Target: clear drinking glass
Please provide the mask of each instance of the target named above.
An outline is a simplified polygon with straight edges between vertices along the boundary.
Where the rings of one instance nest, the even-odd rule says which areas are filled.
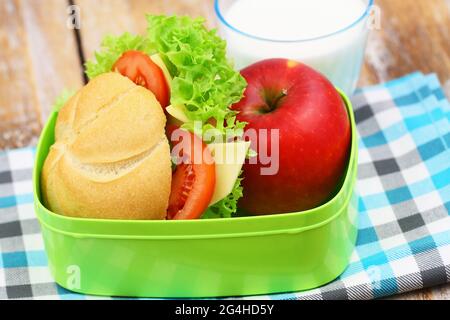
[[[368,21],[374,0],[363,0],[366,5],[366,9],[362,15],[345,28],[337,30],[329,34],[314,38],[291,40],[267,39],[249,34],[244,30],[240,30],[232,25],[226,18],[227,11],[233,3],[241,0],[215,0],[215,10],[219,26],[219,31],[222,37],[227,40],[228,53],[235,63],[236,68],[241,69],[257,61],[269,58],[290,58],[308,64],[321,72],[329,78],[335,86],[339,87],[347,94],[351,95],[356,88],[364,58],[364,54],[369,30]]]

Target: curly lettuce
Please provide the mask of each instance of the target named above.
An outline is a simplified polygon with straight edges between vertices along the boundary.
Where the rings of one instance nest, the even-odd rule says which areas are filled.
[[[205,20],[201,18],[193,19],[189,17],[163,16],[147,15],[148,26],[147,35],[150,42],[156,49],[168,68],[173,78],[172,84],[171,101],[172,105],[184,105],[186,109],[186,115],[190,120],[183,127],[200,135],[207,130],[215,130],[217,134],[231,138],[242,135],[245,124],[235,120],[236,112],[229,109],[231,105],[241,100],[246,86],[246,81],[233,67],[232,63],[226,58],[226,42],[217,35],[216,30],[207,30],[204,25]],[[195,121],[201,122],[202,127],[196,126]]]
[[[236,121],[236,112],[228,108],[233,104],[241,100],[246,86],[246,81],[233,67],[232,63],[226,58],[226,42],[218,36],[216,30],[207,30],[204,25],[205,20],[201,18],[195,19],[188,17],[147,15],[148,26],[147,33],[141,36],[136,36],[126,33],[119,37],[109,36],[104,39],[101,50],[95,54],[95,59],[86,63],[86,74],[91,78],[110,71],[117,60],[126,50],[139,50],[151,55],[155,53],[159,54],[167,67],[172,77],[171,104],[185,106],[187,117],[189,121],[183,124],[183,128],[204,137],[206,143],[214,142],[216,137],[220,137],[221,141],[242,137],[246,123]],[[230,217],[237,211],[237,200],[242,197],[241,177],[235,183],[233,190],[227,197],[207,209],[202,218],[220,218]],[[203,133],[208,132],[208,140]]]

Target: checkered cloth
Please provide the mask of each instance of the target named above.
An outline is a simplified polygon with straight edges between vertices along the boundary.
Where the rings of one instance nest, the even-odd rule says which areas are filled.
[[[347,269],[336,281],[319,289],[298,293],[273,295],[262,298],[283,299],[368,299],[386,296],[445,283],[450,281],[450,120],[450,107],[435,76],[416,73],[389,83],[359,90],[353,99],[360,141],[358,190],[360,194],[359,209],[360,218],[357,245]],[[49,272],[39,225],[33,212],[31,174],[35,149],[19,149],[0,153],[0,298],[79,299],[94,298],[69,292],[55,284]]]

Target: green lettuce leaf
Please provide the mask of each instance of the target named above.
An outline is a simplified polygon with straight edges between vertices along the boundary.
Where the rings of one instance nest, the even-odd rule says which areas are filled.
[[[171,96],[171,104],[176,105],[185,105],[187,110],[187,116],[191,121],[185,124],[184,128],[201,135],[205,130],[212,129],[219,135],[231,137],[242,136],[244,124],[235,120],[236,112],[229,109],[231,105],[241,100],[246,86],[246,81],[233,67],[232,63],[226,58],[226,42],[217,35],[216,30],[207,30],[204,25],[205,20],[201,18],[193,19],[189,17],[162,16],[147,15],[148,25],[148,38],[151,44],[158,51],[169,70],[173,78]],[[195,125],[195,121],[201,122],[202,126]]]

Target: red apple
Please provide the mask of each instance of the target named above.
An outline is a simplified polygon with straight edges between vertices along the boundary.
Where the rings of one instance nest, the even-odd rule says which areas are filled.
[[[250,164],[248,160],[244,167],[244,195],[239,204],[246,211],[252,214],[261,214],[284,213],[311,209],[324,203],[331,198],[339,186],[347,165],[351,140],[351,126],[345,105],[340,95],[328,79],[318,72],[302,63],[284,59],[271,59],[256,63],[240,71],[248,83],[243,99],[232,107],[239,112],[237,119],[248,123],[246,130],[279,129],[279,158],[271,161],[279,160],[278,172],[273,175],[261,175],[261,168],[269,166],[263,164],[259,153],[257,164]],[[269,155],[276,149],[269,133],[267,139],[251,139],[252,147],[257,151],[262,146],[269,150]]]

